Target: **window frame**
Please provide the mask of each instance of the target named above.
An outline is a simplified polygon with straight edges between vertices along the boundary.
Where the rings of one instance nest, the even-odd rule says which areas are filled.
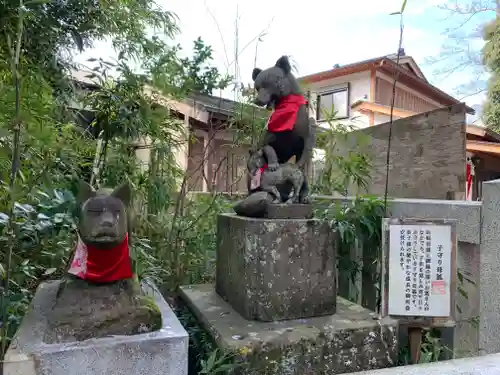
[[[324,119],[320,119],[321,113],[321,97],[342,92],[346,92],[347,97],[346,106],[346,115],[344,116],[335,117],[334,121],[335,120],[342,120],[349,119],[351,110],[350,105],[350,86],[348,82],[347,84],[333,88],[323,91],[318,92],[316,98],[316,120],[319,122],[324,122],[328,120]]]

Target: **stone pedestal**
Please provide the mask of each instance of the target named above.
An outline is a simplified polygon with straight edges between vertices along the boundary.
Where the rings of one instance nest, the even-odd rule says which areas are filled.
[[[188,335],[169,306],[154,286],[144,284],[142,287],[146,295],[153,298],[161,313],[162,319],[162,329],[148,333],[126,336],[114,336],[67,343],[49,343],[45,342],[50,325],[47,319],[55,303],[60,281],[41,284],[33,300],[31,310],[27,313],[6,354],[3,375],[120,375],[126,374],[147,375],[187,375],[188,350],[189,340]]]
[[[396,364],[398,328],[397,321],[387,318],[379,320],[377,314],[336,296],[336,235],[326,222],[309,218],[308,207],[286,207],[282,209],[276,207],[268,212],[273,218],[258,219],[226,214],[220,215],[218,219],[217,270],[215,291],[213,284],[181,287],[181,296],[190,310],[222,351],[236,353],[237,368],[233,371],[234,375],[334,375],[370,369],[384,368]]]
[[[311,219],[313,216],[313,206],[309,204],[270,204],[265,214],[264,218],[269,219]]]
[[[380,320],[376,319],[376,314],[360,306],[339,297],[337,301],[337,313],[333,315],[304,319],[290,320],[275,322],[250,322],[245,319],[215,293],[213,284],[181,287],[181,296],[203,327],[211,336],[221,350],[236,353],[236,360],[242,365],[234,371],[233,375],[329,375],[349,373],[363,370],[384,368],[394,366],[397,360],[397,344],[398,328],[397,321],[387,318]]]
[[[334,314],[336,310],[336,250],[334,246],[334,234],[327,223],[316,219],[259,219],[242,217],[231,214],[221,214],[218,219],[218,233],[216,287],[216,292],[247,320],[270,321],[304,318]]]

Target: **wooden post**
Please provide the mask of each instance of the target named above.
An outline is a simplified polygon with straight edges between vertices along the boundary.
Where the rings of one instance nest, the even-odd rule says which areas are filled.
[[[423,329],[420,327],[408,327],[408,337],[410,353],[410,356],[412,364],[418,364],[420,357],[421,347],[423,335]]]

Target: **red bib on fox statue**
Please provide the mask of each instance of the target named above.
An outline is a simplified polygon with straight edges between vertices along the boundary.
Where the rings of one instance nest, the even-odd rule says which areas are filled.
[[[254,190],[260,187],[261,183],[262,175],[264,172],[268,167],[268,166],[266,163],[265,165],[257,170],[254,176],[252,176],[251,181],[250,189],[253,190]]]
[[[85,245],[79,237],[78,239],[77,246],[70,268],[68,272],[81,279],[94,283],[108,283],[128,279],[133,277],[132,267],[129,255],[128,238],[128,233],[122,242],[115,247],[103,250],[91,245]]]
[[[278,132],[289,131],[293,130],[295,124],[297,119],[297,115],[300,107],[308,103],[302,95],[294,95],[292,94],[282,98],[272,113],[268,121],[267,126],[268,131],[273,132]]]

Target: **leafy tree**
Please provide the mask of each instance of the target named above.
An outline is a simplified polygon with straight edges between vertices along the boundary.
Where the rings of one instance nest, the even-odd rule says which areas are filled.
[[[465,73],[472,78],[455,87],[457,94],[466,97],[480,93],[486,90],[487,82],[487,75],[482,62],[481,49],[478,42],[482,40],[484,24],[493,18],[497,9],[496,0],[449,0],[443,4],[438,6],[453,25],[444,30],[445,40],[442,46],[439,56],[426,58],[426,62],[434,66],[434,73],[443,79],[450,77],[457,73]]]
[[[227,88],[233,77],[226,75],[222,75],[216,67],[211,66],[213,58],[213,51],[211,47],[206,45],[200,37],[194,41],[193,57],[180,57],[183,48],[179,45],[170,48],[163,46],[163,53],[149,59],[144,65],[146,69],[150,72],[153,86],[171,95],[184,95],[191,92],[212,95],[214,90]]]
[[[500,131],[500,18],[497,18],[486,26],[484,36],[486,43],[483,49],[483,58],[484,62],[491,74],[488,86],[487,101],[484,110],[484,120],[488,127],[490,127],[495,130]]]
[[[154,53],[156,39],[150,37],[150,31],[159,31],[167,37],[172,37],[177,31],[176,16],[170,12],[162,10],[153,0],[134,0],[130,1],[108,0],[104,1],[88,0],[30,0],[25,2],[21,0],[3,0],[0,4],[0,28],[5,32],[0,35],[0,50],[4,53],[8,53],[9,40],[9,36],[16,34],[19,9],[23,9],[24,36],[23,41],[23,55],[35,63],[54,68],[64,61],[69,61],[63,57],[71,57],[71,52],[76,49],[81,50],[91,46],[93,41],[107,38],[111,38],[115,47],[123,54],[134,56],[142,54]]]
[[[0,24],[3,32],[0,36],[0,179],[7,182],[13,168],[18,179],[10,187],[4,181],[0,185],[0,262],[2,327],[0,334],[2,356],[9,338],[16,328],[39,282],[48,277],[57,277],[63,270],[72,245],[74,228],[70,215],[73,204],[72,190],[77,179],[89,179],[88,172],[93,163],[96,148],[95,141],[88,132],[77,130],[72,119],[60,116],[64,108],[54,88],[64,87],[65,79],[63,68],[73,60],[67,53],[76,48],[81,50],[91,45],[92,40],[110,37],[120,53],[119,63],[101,63],[96,72],[102,85],[86,99],[96,112],[95,125],[104,131],[106,140],[111,144],[103,179],[111,185],[126,178],[134,184],[138,206],[163,210],[163,215],[155,219],[145,214],[143,233],[162,239],[164,246],[165,228],[170,228],[169,199],[160,202],[160,198],[171,194],[178,169],[172,157],[175,145],[173,134],[179,126],[179,121],[172,119],[168,110],[157,105],[144,89],[162,82],[161,75],[151,76],[160,69],[159,61],[166,55],[171,57],[161,67],[176,85],[162,85],[166,94],[181,94],[189,91],[207,92],[224,85],[217,70],[210,67],[211,49],[199,39],[194,58],[179,58],[175,48],[170,48],[161,38],[172,36],[177,29],[173,15],[158,8],[153,1],[143,0],[123,2],[111,1],[33,1],[24,3],[7,0],[0,3]],[[132,142],[141,137],[153,138],[152,152],[159,164],[146,173],[138,166]],[[153,273],[164,265],[160,251],[148,254],[143,241],[137,241],[133,252],[135,257],[145,261],[147,272]],[[133,59],[141,61],[146,70],[143,74],[133,73],[128,64]],[[119,80],[109,79],[106,69],[117,69],[121,75]],[[159,31],[162,35],[151,35],[151,31]],[[153,235],[161,230],[163,235]]]

